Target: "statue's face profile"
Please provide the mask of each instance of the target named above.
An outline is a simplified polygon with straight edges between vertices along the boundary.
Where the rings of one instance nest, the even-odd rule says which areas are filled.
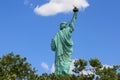
[[[68,25],[68,23],[66,22],[62,22],[60,25],[60,30],[61,30],[67,27]]]

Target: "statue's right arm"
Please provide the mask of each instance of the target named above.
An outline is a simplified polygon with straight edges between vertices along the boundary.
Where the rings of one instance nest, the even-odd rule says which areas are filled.
[[[74,13],[73,16],[69,25],[72,30],[74,30],[74,24],[77,17],[78,11],[77,7],[76,9],[75,7],[73,10]]]

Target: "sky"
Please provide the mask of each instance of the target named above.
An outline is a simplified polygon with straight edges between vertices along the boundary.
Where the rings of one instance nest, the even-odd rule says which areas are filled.
[[[59,31],[59,25],[62,21],[66,21],[69,23],[72,17],[73,13],[71,8],[63,8],[65,4],[64,0],[60,0],[63,2],[60,2],[58,0],[1,0],[0,3],[0,57],[7,54],[11,52],[14,52],[14,54],[20,54],[22,58],[23,57],[27,57],[27,61],[32,64],[32,67],[35,67],[39,71],[36,73],[41,74],[47,72],[47,73],[51,73],[51,69],[53,69],[55,54],[51,49],[50,46],[51,40],[54,36],[57,31]],[[120,0],[79,0],[81,4],[78,4],[79,8],[79,12],[75,24],[75,29],[73,33],[72,34],[72,39],[74,43],[73,47],[72,60],[81,58],[87,60],[87,61],[91,59],[92,58],[99,58],[103,65],[104,64],[109,65],[120,64],[120,8]],[[51,2],[49,1],[58,1],[59,2],[56,2],[57,6],[60,3],[62,4],[62,7],[50,8],[55,6],[51,5],[48,9],[45,8],[41,9],[41,7],[49,3]],[[41,10],[46,11],[41,14]],[[82,4],[82,1],[86,1],[84,2]],[[69,4],[66,1],[67,5]]]

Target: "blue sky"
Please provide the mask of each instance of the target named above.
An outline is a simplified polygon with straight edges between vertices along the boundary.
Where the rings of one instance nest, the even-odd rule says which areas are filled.
[[[65,21],[69,22],[71,19],[73,13],[72,12],[66,13],[61,13],[51,16],[44,16],[38,15],[34,12],[34,8],[38,5],[42,5],[49,2],[47,1],[49,0],[26,0],[29,2],[25,2],[25,0],[1,0],[0,3],[0,56],[4,55],[10,52],[14,52],[15,54],[19,54],[23,57],[27,57],[27,61],[32,64],[32,67],[36,67],[37,70],[38,68],[38,73],[40,74],[45,72],[49,73],[51,72],[50,70],[54,61],[54,52],[52,52],[50,46],[51,40],[55,34],[59,29],[59,26],[60,22]],[[111,65],[116,64],[120,64],[120,34],[120,5],[120,1],[118,0],[88,0],[88,3],[91,5],[84,10],[80,11],[79,10],[77,21],[76,19],[75,26],[75,30],[72,35],[72,38],[74,43],[73,50],[73,54],[72,59],[77,59],[82,58],[88,60],[91,58],[99,58],[103,64]],[[40,64],[45,63],[50,67],[47,69],[43,68]]]

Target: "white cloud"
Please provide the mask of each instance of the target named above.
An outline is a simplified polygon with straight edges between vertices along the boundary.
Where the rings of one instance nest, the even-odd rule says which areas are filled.
[[[89,6],[89,2],[88,4],[87,0],[50,0],[50,2],[42,5],[40,6],[35,7],[34,12],[39,15],[46,16],[54,15],[58,13],[62,13],[63,12],[64,13],[72,11],[73,7],[73,5],[77,6],[80,10],[83,9],[84,9]]]
[[[51,73],[54,73],[55,71],[55,65],[53,64],[51,69]]]
[[[24,5],[28,5],[29,4],[29,0],[24,0]]]
[[[103,66],[101,69],[106,68],[112,68],[114,67],[106,64],[104,65]]]
[[[43,62],[42,61],[41,65],[44,69],[49,70],[49,67],[47,63]]]
[[[81,71],[81,74],[85,75],[94,74],[93,72],[88,69],[89,70],[85,70],[85,69]]]
[[[108,68],[113,68],[113,66],[105,64],[105,65],[102,66]]]
[[[32,5],[34,4],[29,1],[31,0],[24,0],[24,5],[29,6],[29,8],[33,8],[34,5]]]
[[[74,65],[75,59],[73,59],[71,64],[70,67],[70,74],[73,74],[73,71],[71,71],[75,68]]]

